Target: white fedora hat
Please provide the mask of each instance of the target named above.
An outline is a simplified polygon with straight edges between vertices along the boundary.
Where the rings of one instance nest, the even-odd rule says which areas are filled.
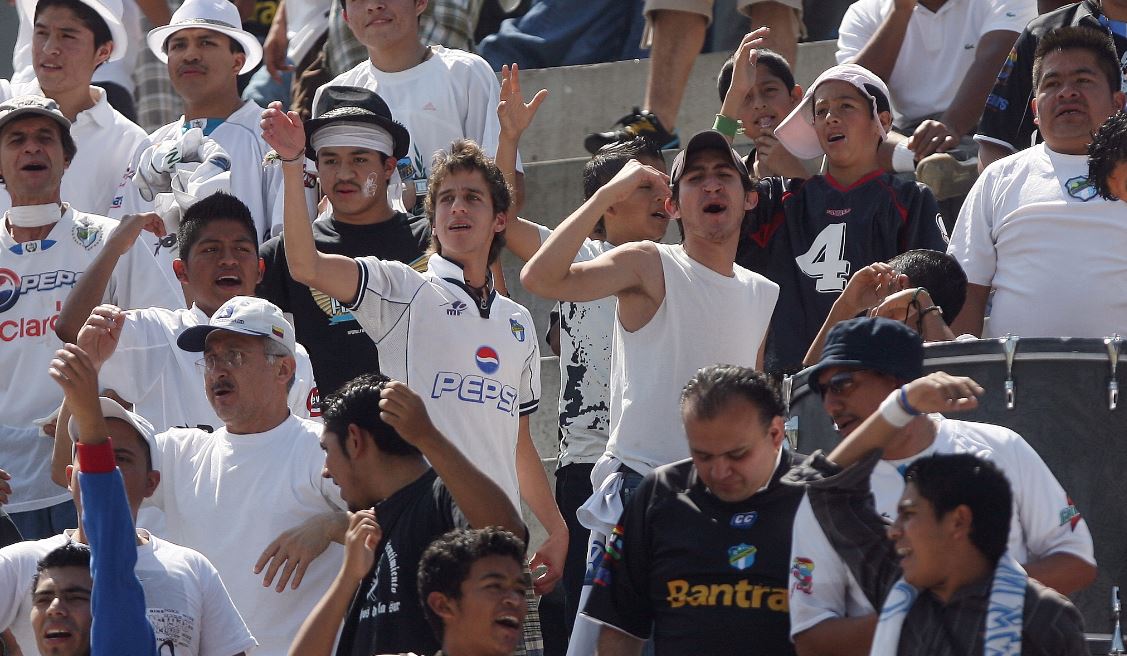
[[[83,4],[93,9],[106,24],[109,30],[114,45],[112,53],[107,61],[118,61],[126,54],[126,48],[129,38],[121,19],[123,12],[122,0],[78,0]],[[27,15],[29,20],[34,20],[35,10],[38,4],[38,0],[19,0],[22,9]]]
[[[239,74],[250,72],[262,60],[262,47],[255,36],[241,28],[241,21],[238,9],[229,0],[186,0],[183,4],[173,15],[169,24],[151,30],[147,37],[148,46],[155,56],[163,62],[167,62],[167,55],[164,49],[165,42],[177,31],[192,28],[208,29],[222,33],[238,42],[246,54],[246,60]]]

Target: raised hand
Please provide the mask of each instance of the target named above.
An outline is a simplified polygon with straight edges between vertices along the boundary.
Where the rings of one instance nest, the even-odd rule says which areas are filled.
[[[984,393],[984,389],[971,378],[951,375],[944,372],[935,372],[907,384],[903,389],[909,404],[916,410],[922,413],[967,411],[976,408],[978,404],[978,397]]]
[[[891,266],[883,262],[876,262],[855,272],[846,285],[839,300],[855,313],[876,307],[890,294],[900,291],[907,283],[907,276],[897,274]]]
[[[116,349],[125,318],[125,311],[113,305],[106,304],[95,307],[78,334],[77,344],[91,359],[95,367],[100,368],[103,363],[110,358]]]
[[[125,215],[107,238],[106,247],[122,257],[135,243],[142,231],[150,232],[160,238],[166,236],[167,230],[164,222],[160,215],[154,212],[144,212],[146,213]]]
[[[497,110],[501,133],[518,138],[527,128],[531,123],[539,107],[548,96],[548,91],[544,89],[539,90],[528,104],[524,102],[520,83],[519,66],[514,63],[511,67],[507,65],[502,66],[501,79],[500,99]]]
[[[374,510],[363,510],[351,513],[345,540],[345,554],[341,574],[351,581],[359,582],[371,571],[375,561],[375,552],[382,535],[382,530],[378,523]]]
[[[66,344],[58,350],[50,363],[48,372],[51,377],[63,390],[67,405],[79,425],[79,437],[81,441],[100,441],[106,439],[106,434],[101,428],[104,424],[100,405],[97,369],[90,357],[81,348],[74,344]]]
[[[623,167],[610,181],[596,193],[606,199],[608,206],[626,200],[635,190],[644,188],[653,189],[655,194],[668,199],[672,194],[668,176],[655,168],[641,163],[637,160],[630,160]]]
[[[281,102],[274,101],[263,111],[260,123],[263,138],[283,160],[291,160],[299,157],[305,152],[306,138],[303,124],[297,112],[283,112]]]
[[[417,447],[437,430],[431,421],[421,398],[404,384],[397,381],[389,381],[381,391],[381,399],[379,403],[381,419],[390,425],[405,441]]]

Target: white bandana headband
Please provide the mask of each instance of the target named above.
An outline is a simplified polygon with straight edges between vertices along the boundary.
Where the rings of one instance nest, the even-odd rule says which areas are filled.
[[[327,125],[316,130],[309,139],[314,152],[326,147],[362,148],[378,152],[390,157],[394,151],[394,139],[389,131],[381,127],[366,123],[354,122],[344,122]],[[405,211],[402,199],[404,185],[396,167],[388,181],[387,190],[388,201],[392,208],[398,211]]]
[[[1019,656],[1021,651],[1024,599],[1028,576],[1022,567],[1006,552],[999,561],[994,574],[987,611],[983,652],[985,656]],[[897,653],[903,622],[919,593],[917,589],[901,578],[889,593],[881,609],[878,623],[869,656],[893,656]]]

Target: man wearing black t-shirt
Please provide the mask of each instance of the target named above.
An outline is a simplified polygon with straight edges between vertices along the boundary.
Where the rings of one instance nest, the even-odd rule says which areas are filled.
[[[367,533],[367,540],[348,539],[345,561],[336,579],[296,636],[290,652],[309,656],[330,656],[338,628],[344,620],[336,656],[366,656],[389,653],[433,654],[440,646],[425,618],[416,587],[417,566],[426,548],[436,539],[454,528],[498,526],[523,538],[528,536],[519,514],[500,487],[481,472],[432,425],[421,398],[403,384],[368,373],[346,383],[339,391],[326,397],[321,410],[325,426],[320,443],[326,455],[324,476],[334,479],[353,514],[348,533]]]
[[[979,145],[979,169],[983,169],[992,162],[1029,147],[1042,139],[1037,133],[1031,102],[1035,93],[1032,69],[1038,44],[1046,33],[1061,27],[1085,26],[1104,31],[1111,35],[1120,63],[1121,70],[1127,69],[1127,0],[1085,0],[1081,2],[1066,5],[1032,20],[1021,34],[998,74],[993,90],[988,97],[978,132],[974,137]],[[1124,75],[1119,90],[1127,92],[1127,75]]]
[[[598,646],[600,655],[640,654],[645,640],[652,636],[656,655],[733,653],[771,655],[795,654],[790,640],[787,592],[792,521],[802,495],[778,481],[798,459],[783,447],[783,405],[764,373],[732,365],[714,365],[701,370],[687,384],[682,395],[682,413],[692,458],[657,468],[645,478],[629,500],[608,544],[602,565],[594,573],[594,587],[583,613],[602,625]]]
[[[307,155],[316,161],[321,186],[332,205],[332,211],[312,223],[317,250],[351,257],[372,256],[425,268],[425,254],[430,242],[430,228],[426,219],[393,210],[388,199],[388,186],[397,182],[396,161],[408,151],[409,137],[405,128],[393,119],[385,102],[374,92],[354,87],[329,87],[322,93],[313,119],[306,123],[308,142]],[[331,392],[359,374],[378,371],[378,349],[344,305],[321,292],[295,281],[289,274],[283,240],[280,235],[262,245],[261,254],[267,267],[257,293],[293,315],[298,341],[308,346],[313,367],[322,395]]]

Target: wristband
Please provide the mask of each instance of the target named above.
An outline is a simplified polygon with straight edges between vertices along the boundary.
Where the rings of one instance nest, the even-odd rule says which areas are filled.
[[[908,425],[915,417],[905,410],[900,403],[897,397],[897,392],[893,392],[883,401],[879,407],[879,414],[890,424],[896,428],[902,428]]]
[[[942,316],[942,308],[937,305],[933,305],[919,311],[919,315],[921,319],[929,313],[934,311],[940,313]]]
[[[915,155],[912,151],[908,149],[907,140],[903,140],[895,145],[892,155],[892,167],[894,172],[902,173],[907,172],[914,172],[916,168],[915,159]]]
[[[898,402],[903,410],[913,416],[918,416],[922,414],[922,412],[914,408],[908,401],[906,393],[906,384],[899,389]]]
[[[721,114],[716,114],[716,118],[712,129],[726,136],[731,139],[735,138],[736,134],[743,131],[742,121],[733,119]]]
[[[80,443],[76,443],[76,452],[78,457],[79,471],[87,473],[106,473],[114,471],[116,467],[116,460],[112,445],[111,439],[107,438],[104,442],[93,445]]]

